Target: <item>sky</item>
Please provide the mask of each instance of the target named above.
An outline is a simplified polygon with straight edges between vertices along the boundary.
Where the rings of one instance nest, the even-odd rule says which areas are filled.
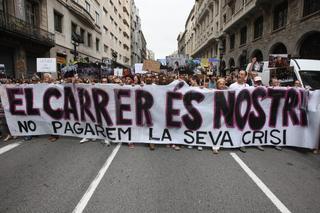
[[[147,48],[153,51],[156,59],[163,59],[167,56],[174,52],[177,48],[177,38],[180,32],[183,32],[186,20],[194,4],[195,0],[135,0],[135,3],[139,10],[139,14],[141,19],[142,25],[142,30],[144,34],[145,38],[147,42]]]

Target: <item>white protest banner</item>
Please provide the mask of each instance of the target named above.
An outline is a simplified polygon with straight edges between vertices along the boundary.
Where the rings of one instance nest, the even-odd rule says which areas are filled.
[[[143,64],[142,63],[138,63],[136,64],[135,65],[135,74],[143,74],[147,73],[147,71],[143,71]]]
[[[114,71],[114,75],[117,76],[122,77],[123,75],[123,69],[119,68],[115,68]]]
[[[46,72],[50,73],[57,72],[57,67],[56,58],[37,58],[37,72]]]
[[[128,85],[123,86],[110,84],[66,84],[2,85],[0,92],[8,126],[12,135],[18,136],[31,135],[42,135],[46,134],[106,139],[117,142],[171,144],[178,144],[210,147],[215,146],[230,148],[245,146],[270,145],[315,148],[318,144],[320,121],[320,91],[309,92],[302,89],[290,88],[282,88],[250,87],[236,91],[228,90],[224,91],[204,89],[189,86],[183,81],[175,81],[171,84],[164,86],[146,85],[142,87],[138,85],[134,86]]]

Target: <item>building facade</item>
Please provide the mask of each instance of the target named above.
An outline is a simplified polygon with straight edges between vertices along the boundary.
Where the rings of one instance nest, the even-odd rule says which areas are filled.
[[[193,39],[192,58],[205,58],[216,57],[221,59],[222,63],[225,68],[239,67],[244,68],[252,57],[257,57],[259,61],[268,60],[269,54],[287,54],[293,58],[320,59],[320,1],[310,0],[281,0],[277,1],[261,0],[197,0],[193,9],[194,17],[193,29],[189,33],[194,33]]]
[[[194,28],[194,8],[195,10],[194,6],[190,12],[185,25],[185,46],[184,50],[186,55],[190,58],[193,52],[194,33],[193,26]]]
[[[50,2],[46,0],[40,0],[36,1],[32,0],[0,0],[0,64],[4,64],[5,66],[7,77],[16,78],[26,78],[32,76],[35,71],[36,73],[36,58],[41,57],[50,57],[50,48],[55,46],[54,34],[48,32],[48,27],[47,4]]]
[[[91,62],[100,62],[106,59],[112,60],[115,66],[124,67],[131,67],[134,63],[143,61],[146,57],[146,42],[141,29],[141,20],[133,0],[24,0],[0,0],[0,63],[5,65],[6,73],[8,77],[17,78],[24,78],[31,77],[36,71],[36,58],[50,57],[57,58],[58,70],[63,65],[76,61]],[[132,15],[132,7],[135,7],[134,12]],[[131,31],[133,26],[134,33]],[[130,57],[133,53],[134,57]]]
[[[131,57],[132,65],[133,65],[137,63],[142,63],[143,61],[141,53],[142,49],[142,40],[140,32],[142,30],[141,27],[141,19],[139,16],[139,11],[135,4],[133,0],[131,2],[131,41],[132,39],[131,46]]]
[[[151,50],[147,49],[147,60],[155,60],[155,53]]]
[[[102,5],[103,9],[103,14],[102,18],[103,24],[103,50],[103,58],[107,58],[112,59],[118,63],[119,65],[123,65],[125,67],[131,67],[131,42],[132,42],[130,33],[131,23],[131,14],[130,10],[131,0],[109,0],[107,1],[100,1]]]
[[[142,62],[147,59],[147,44],[146,40],[142,31],[140,29],[139,34],[140,39],[139,37],[140,40],[141,38],[141,50],[140,48],[141,60]]]
[[[219,51],[219,42],[220,30],[219,32],[220,24],[220,0],[196,0],[194,8],[194,12],[193,10],[194,16],[193,25],[192,29],[194,33],[193,38],[193,47],[190,55],[194,58],[206,58],[219,57],[220,52]]]
[[[131,65],[131,56],[130,45],[131,41],[130,34],[130,25],[129,0],[106,1],[86,0],[53,0],[48,5],[48,17],[52,17],[49,21],[49,30],[55,32],[56,36],[56,45],[51,51],[51,57],[57,57],[59,63],[69,62],[74,59],[75,53],[74,42],[71,37],[75,33],[80,36],[82,41],[77,48],[77,59],[81,60],[94,62],[98,61],[100,62],[104,59],[110,59],[116,64],[128,67]]]
[[[179,34],[177,39],[178,43],[178,53],[181,54],[185,55],[186,53],[186,42],[185,37],[187,30],[185,30],[185,31]]]
[[[55,0],[51,1],[48,1],[48,18],[49,31],[55,33],[55,47],[51,49],[50,53],[51,57],[56,57],[59,65],[68,63],[74,60],[95,61],[101,61],[102,50],[102,40],[103,42],[102,34],[103,30],[101,17],[102,15],[102,11],[100,6],[96,1],[72,0]],[[82,41],[77,44],[73,41],[75,34],[79,35]],[[76,51],[74,46],[74,45],[76,45]]]
[[[221,37],[224,44],[224,59],[228,68],[234,66],[244,68],[246,64],[250,61],[252,57],[257,57],[258,61],[268,60],[269,54],[287,54],[293,58],[316,59],[320,59],[320,1],[308,0],[284,0],[278,1],[256,0],[234,0],[222,3],[222,28],[223,36]]]

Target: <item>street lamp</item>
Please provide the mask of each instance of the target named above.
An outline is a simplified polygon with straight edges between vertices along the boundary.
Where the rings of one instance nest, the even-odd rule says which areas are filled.
[[[220,76],[222,74],[224,75],[225,64],[221,63],[224,61],[222,61],[224,53],[224,45],[222,40],[220,40],[218,44],[219,54],[219,58],[220,62],[219,64],[219,68],[220,74],[219,72]]]
[[[80,44],[84,43],[83,38],[75,32],[73,32],[72,35],[72,43],[74,46],[73,54],[74,56],[74,61],[76,61],[78,53],[77,52],[77,48]]]

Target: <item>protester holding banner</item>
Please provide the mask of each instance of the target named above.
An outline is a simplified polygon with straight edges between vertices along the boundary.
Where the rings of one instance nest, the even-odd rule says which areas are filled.
[[[275,87],[280,87],[280,81],[275,77],[273,77],[270,81],[270,86]]]
[[[195,77],[197,76],[193,76],[190,78],[190,82],[189,83],[191,87],[199,87],[199,80],[200,82],[199,78]],[[199,146],[196,148],[200,151],[201,151],[204,149],[200,146]],[[193,147],[194,146],[188,145],[188,149],[192,149]]]
[[[216,89],[219,90],[226,90],[229,88],[226,86],[226,82],[224,78],[219,78],[217,81],[217,85]],[[214,154],[219,154],[220,147],[218,146],[213,146],[212,149]]]
[[[3,106],[1,102],[1,99],[0,102],[0,127],[1,137],[4,137],[4,142],[6,142],[12,138],[12,137],[9,131],[6,120]]]
[[[53,83],[54,79],[53,79],[51,74],[49,73],[44,73],[43,76],[43,78],[42,82],[45,83],[49,83],[47,84]],[[51,142],[54,142],[59,139],[59,136],[57,135],[49,135],[51,136],[47,139]],[[27,140],[31,140],[31,138],[26,138]]]
[[[250,87],[249,86],[246,82],[247,76],[247,71],[242,70],[238,73],[237,77],[237,81],[234,83],[230,85],[229,89],[235,90],[240,89],[242,89],[246,87]]]
[[[303,87],[302,86],[300,81],[299,80],[295,80],[294,83],[294,87],[299,88]]]
[[[262,79],[260,76],[256,76],[255,78],[254,76],[254,85],[255,87],[262,86],[263,86]]]

